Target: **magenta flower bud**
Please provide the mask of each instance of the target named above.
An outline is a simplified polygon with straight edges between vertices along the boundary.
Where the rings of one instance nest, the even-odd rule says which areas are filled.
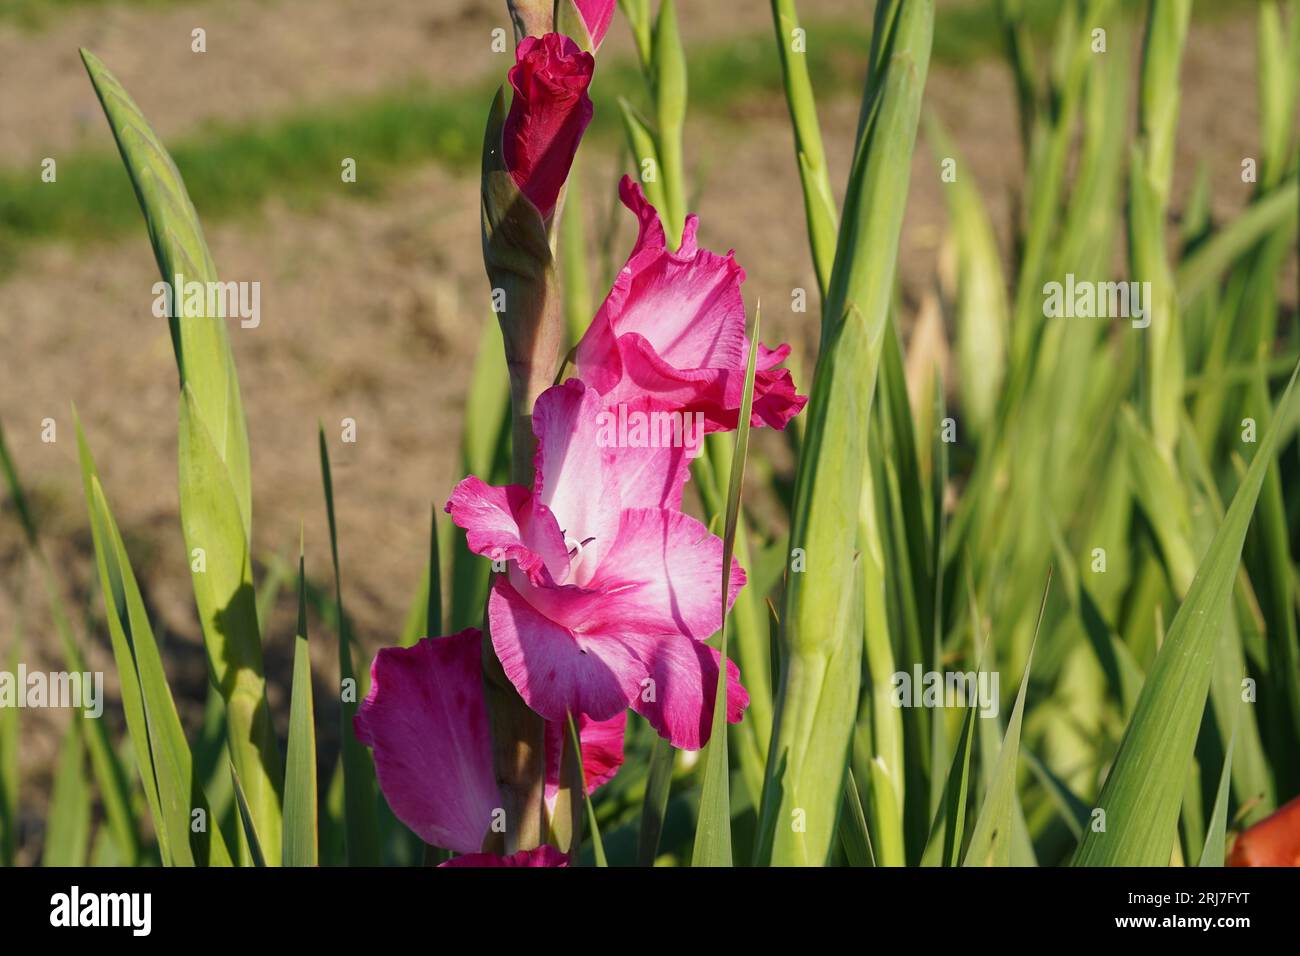
[[[569,38],[553,33],[540,37],[526,37],[517,49],[517,62],[507,76],[515,94],[503,130],[503,159],[516,184],[545,219],[551,218],[583,134],[594,113],[588,91],[594,68],[594,59]]]
[[[507,5],[519,37],[538,37],[554,32],[570,34],[581,46],[594,52],[599,48],[611,24],[617,0],[507,0]],[[586,37],[578,36],[585,31]]]
[[[617,0],[573,0],[585,24],[592,42],[592,49],[598,49],[610,26],[616,5]]]

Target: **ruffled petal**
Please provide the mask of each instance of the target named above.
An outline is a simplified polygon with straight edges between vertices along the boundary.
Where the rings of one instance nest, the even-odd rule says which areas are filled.
[[[724,257],[696,247],[694,237],[699,220],[689,216],[681,245],[674,253],[661,242],[662,232],[656,211],[645,199],[640,187],[625,176],[621,190],[622,199],[637,216],[641,226],[637,245],[600,310],[607,312],[616,338],[633,332],[646,338],[665,361],[679,368],[733,368],[744,363],[745,309],[740,288],[746,274],[730,253]]]
[[[688,750],[700,750],[711,737],[713,710],[716,693],[720,652],[709,645],[681,639],[654,639],[636,636],[622,638],[648,666],[650,682],[645,683],[631,706],[676,748]],[[727,718],[730,723],[739,723],[749,703],[749,695],[741,683],[739,671],[734,661],[728,659]]]
[[[569,562],[563,535],[554,517],[544,508],[537,507],[527,489],[514,485],[498,487],[488,485],[472,475],[458,483],[445,507],[455,523],[466,531],[467,545],[472,552],[496,560],[514,561],[523,572],[536,579],[545,567],[554,576],[566,574]]]
[[[600,396],[576,379],[543,391],[534,404],[532,423],[538,446],[534,462],[537,501],[552,512],[562,533],[566,554],[571,557],[565,578],[557,577],[557,583],[584,583],[614,541],[621,509],[617,485],[612,479],[610,464],[613,450],[601,447],[599,422]]]
[[[600,426],[597,442],[607,450],[608,470],[618,488],[617,497],[623,508],[648,508],[680,510],[684,486],[689,476],[689,461],[700,453],[705,432],[703,415],[693,416],[658,408],[648,396],[641,396],[632,401],[602,410],[596,418]]]
[[[658,216],[636,183],[626,176],[619,189],[623,200],[641,224],[635,248],[574,354],[580,378],[599,391],[608,407],[645,397],[662,410],[705,414],[708,431],[734,429],[742,399],[748,350],[745,308],[740,288],[746,274],[730,253],[721,257],[696,245],[697,218],[688,216],[677,252],[667,250]],[[752,424],[782,428],[807,402],[795,392],[789,372],[775,368],[790,353],[787,345],[772,349],[759,344]]]
[[[395,815],[425,842],[461,853],[477,852],[501,801],[495,784],[487,710],[483,695],[481,661],[481,633],[475,628],[451,636],[423,639],[410,648],[383,648],[372,662],[370,692],[354,718],[356,738],[373,750],[378,783]]]
[[[721,626],[722,541],[697,520],[683,513],[656,509],[629,509],[623,513],[617,542],[588,585],[590,596],[574,597],[575,604],[581,599],[582,612],[566,617],[566,621],[577,630],[593,634],[630,633],[657,635],[681,635],[700,641],[708,639]],[[731,605],[746,579],[744,571],[733,557],[727,606]]]
[[[609,720],[626,708],[646,673],[644,665],[615,641],[594,642],[551,620],[526,600],[504,576],[496,579],[487,605],[491,637],[503,670],[529,707],[550,721],[563,721],[569,713],[585,714],[598,721]]]

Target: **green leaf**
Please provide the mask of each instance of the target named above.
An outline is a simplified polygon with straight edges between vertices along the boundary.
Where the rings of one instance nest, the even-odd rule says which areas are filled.
[[[794,40],[800,27],[794,0],[772,0],[772,11],[785,93],[794,133],[794,142],[804,201],[808,237],[821,295],[826,296],[834,260],[838,226],[838,216],[828,170],[808,67],[806,49],[795,49]]]
[[[666,739],[656,735],[652,744],[637,845],[637,865],[644,867],[652,867],[656,859],[671,787],[675,750]]]
[[[1168,865],[1176,837],[1179,806],[1209,690],[1220,629],[1227,613],[1246,535],[1268,466],[1276,451],[1279,422],[1290,414],[1296,376],[1294,372],[1274,419],[1266,431],[1245,476],[1152,665],[1097,804],[1105,812],[1106,832],[1088,832],[1073,861],[1077,865]]]
[[[1279,229],[1294,234],[1297,220],[1297,201],[1300,191],[1296,178],[1292,176],[1282,185],[1255,200],[1234,219],[1201,244],[1180,263],[1176,275],[1179,297],[1188,302],[1217,283],[1226,271],[1265,236]]]
[[[1052,574],[1049,569],[1033,643],[1028,653],[1022,680],[992,776],[991,784],[986,792],[964,860],[963,866],[1011,866],[1017,802],[1016,783],[1021,728],[1034,651],[1050,591]]]
[[[84,752],[79,724],[83,717],[75,711],[63,741],[46,820],[46,832],[41,864],[45,867],[78,867],[86,865],[90,839],[91,811],[91,798],[84,774]]]
[[[1048,767],[1030,750],[1026,749],[1022,751],[1031,769],[1058,810],[1058,814],[1077,840],[1081,838],[1084,830],[1090,822],[1090,808]]]
[[[703,780],[696,834],[692,857],[692,866],[729,867],[733,865],[729,787],[730,769],[727,741],[728,645],[728,596],[745,467],[748,453],[757,353],[760,331],[760,314],[756,311],[752,332],[742,402],[739,413],[735,451],[732,458],[728,487],[723,544],[721,601],[722,619],[719,672],[715,696],[710,740],[705,749]]]
[[[217,272],[198,219],[180,174],[165,147],[128,93],[97,57],[82,48],[81,57],[113,133],[142,210],[162,281],[173,284],[178,274],[187,282],[217,282]],[[247,432],[226,325],[222,319],[184,316],[181,295],[177,295],[170,324],[181,384],[192,388],[197,411],[212,434],[218,456],[228,469],[246,537],[251,529],[251,485]]]
[[[83,49],[80,54],[115,138],[142,211],[162,280],[172,285],[171,334],[181,387],[180,438],[180,512],[191,562],[197,547],[204,553],[204,571],[192,566],[192,579],[212,675],[225,700],[231,752],[249,788],[252,810],[272,861],[280,861],[282,763],[266,703],[259,628],[251,580],[251,482],[247,430],[225,318],[190,314],[180,286],[192,282],[215,283],[219,280],[196,213],[174,162],[126,90],[94,55]]]
[[[902,4],[878,3],[873,49],[881,54],[870,73],[822,321],[821,341],[793,492],[790,547],[806,558],[803,572],[788,574],[781,620],[782,667],[755,854],[755,862],[779,865],[825,865],[833,849],[852,732],[856,721],[863,647],[861,574],[856,557],[867,438],[883,336],[889,320],[899,238],[933,31],[933,0],[908,0]],[[789,826],[799,810],[806,827]]]
[[[4,435],[3,423],[0,423],[0,467],[10,494],[13,508],[17,514],[29,544],[34,546],[38,540],[35,522],[12,458],[8,450]]]
[[[86,727],[83,741],[89,753],[112,837],[122,863],[130,866],[138,864],[141,851],[136,820],[131,807],[130,785],[127,773],[109,741],[106,725],[97,720]],[[87,667],[68,618],[54,570],[41,547],[37,528],[13,460],[5,444],[3,431],[0,427],[0,467],[31,551],[35,556],[55,629],[58,634],[67,670],[71,673],[87,673]],[[0,847],[0,860],[5,857]]]
[[[286,771],[284,814],[284,834],[282,864],[286,866],[318,866],[318,838],[316,766],[316,738],[309,645],[307,633],[305,565],[300,544],[297,631],[294,644],[293,671]]]
[[[1236,740],[1236,728],[1234,727],[1225,755],[1217,789],[1216,798],[1198,867],[1222,867],[1226,858],[1226,836],[1227,814],[1231,788],[1233,752]]]
[[[340,566],[331,469],[323,426],[318,431],[319,452],[328,522],[335,583],[337,615],[339,625],[338,658],[341,683],[351,681],[355,692],[350,700],[345,694],[340,703],[339,728],[344,790],[345,844],[349,866],[374,866],[380,864],[379,841],[375,812],[377,798],[374,766],[369,751],[356,739],[352,723],[363,690],[357,678],[352,656],[350,635],[343,609]]]
[[[976,705],[972,704],[966,712],[950,766],[945,780],[942,798],[930,829],[930,834],[921,860],[922,865],[955,867],[959,864],[962,844],[965,832],[965,817],[970,781],[971,754],[973,750],[975,722],[978,718]]]
[[[0,708],[0,866],[13,866],[17,850],[17,834],[19,773],[18,758],[20,709],[15,707]],[[17,670],[21,645],[21,634],[16,630],[7,668],[11,674]]]
[[[590,831],[596,865],[604,869],[608,864],[601,835],[590,796],[587,792],[587,786],[582,757],[581,740],[573,716],[568,715],[566,728],[569,750],[575,765],[575,773],[579,785],[578,789],[579,797],[586,810],[587,825]]]
[[[237,767],[265,850],[277,864],[280,859],[283,767],[266,700],[261,644],[249,550],[239,506],[227,471],[202,416],[190,385],[183,386],[179,430],[181,523],[191,567],[191,580],[203,630],[213,680],[225,700],[231,753]]]
[[[96,471],[94,460],[78,419],[76,425],[84,492],[87,501],[97,566],[128,730],[165,865],[231,865],[231,859],[209,807],[178,716],[144,603],[120,534]],[[196,815],[206,824],[196,831],[191,824]]]
[[[236,799],[242,831],[249,850],[253,866],[261,868],[266,866],[266,858],[257,831],[256,825],[237,771],[233,762],[229,762],[228,766]]]
[[[648,123],[629,102],[620,97],[618,103],[633,161],[638,171],[636,178],[641,185],[649,202],[662,212],[662,216],[668,216],[667,201],[660,171],[661,167],[658,143]],[[675,241],[669,223],[665,220],[664,226],[669,242]],[[648,178],[647,170],[654,174]]]
[[[856,783],[851,769],[845,774],[844,807],[840,830],[841,842],[852,867],[875,867],[876,863],[866,819]]]

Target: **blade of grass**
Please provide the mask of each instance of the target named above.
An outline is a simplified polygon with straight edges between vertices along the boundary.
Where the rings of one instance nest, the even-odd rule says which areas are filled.
[[[1236,739],[1236,730],[1234,726],[1225,754],[1217,790],[1216,797],[1198,866],[1203,867],[1212,867],[1223,866],[1226,858],[1226,836],[1227,814],[1232,778],[1231,770],[1233,753]]]
[[[575,774],[579,782],[578,797],[585,806],[587,826],[590,832],[596,865],[601,868],[609,867],[600,831],[591,798],[588,793],[582,758],[580,737],[573,716],[569,715],[567,722],[567,739],[576,767]],[[578,846],[575,840],[574,847]]]
[[[1049,568],[1034,638],[1027,657],[1022,680],[992,776],[992,783],[985,795],[964,861],[965,866],[1007,866],[1011,864],[1016,796],[1016,778],[1020,744],[1020,733],[1034,652],[1051,588],[1052,572]]]
[[[742,488],[749,443],[757,353],[760,331],[760,313],[756,310],[752,332],[741,407],[739,412],[736,443],[729,476],[723,544],[721,595],[722,619],[719,668],[712,719],[712,733],[705,751],[705,763],[696,834],[692,857],[692,866],[729,867],[733,865],[729,786],[730,770],[727,741],[728,647],[728,598],[736,534],[739,521]]]
[[[802,572],[788,574],[781,633],[782,668],[755,852],[756,862],[783,865],[824,865],[833,848],[859,694],[862,647],[860,571],[856,560],[858,522],[850,519],[860,506],[869,422],[882,341],[889,314],[908,178],[932,40],[934,12],[932,0],[879,3],[873,49],[881,54],[869,77],[828,294],[824,305],[821,343],[795,482],[789,542],[807,558]],[[793,828],[788,822],[801,815],[806,826]]]
[[[826,297],[834,260],[838,226],[838,215],[830,182],[807,61],[806,35],[800,26],[794,0],[772,0],[773,21],[782,70],[783,85],[794,132],[794,142],[804,201],[808,236],[821,296]]]
[[[1048,767],[1030,750],[1024,748],[1022,752],[1031,770],[1038,779],[1057,810],[1060,817],[1077,840],[1081,839],[1084,830],[1090,822],[1090,808]]]
[[[228,766],[235,795],[244,837],[250,853],[252,865],[261,868],[267,865],[254,820],[237,771],[233,762],[229,762]]]
[[[124,865],[133,866],[139,862],[141,851],[137,822],[131,807],[131,794],[127,771],[112,748],[105,723],[94,721],[85,730],[83,741],[90,755],[92,768],[115,845]],[[51,615],[61,646],[67,670],[71,673],[83,673],[87,671],[82,653],[65,610],[62,594],[53,569],[42,546],[36,525],[14,462],[6,446],[2,427],[0,427],[0,468],[25,534],[28,547],[36,561]]]
[[[652,745],[639,831],[636,857],[638,866],[653,867],[657,854],[671,788],[675,751],[666,739],[656,735]]]
[[[19,729],[19,708],[0,708],[0,866],[14,866],[17,850],[18,792],[20,783],[18,759]],[[7,665],[10,673],[16,672],[21,648],[21,634],[16,627]]]
[[[858,867],[876,867],[876,863],[866,819],[857,786],[851,768],[845,774],[844,809],[840,831],[840,839],[851,866]]]
[[[318,846],[318,814],[316,774],[316,739],[311,670],[307,630],[305,560],[300,539],[297,630],[294,645],[289,731],[287,748],[284,817],[283,866],[315,866],[319,863]]]
[[[97,473],[94,460],[74,409],[84,493],[87,501],[97,566],[128,730],[165,865],[231,865],[231,859],[206,798],[166,678],[160,654],[137,581]],[[196,818],[203,820],[202,827],[192,826]]]
[[[973,703],[966,711],[945,782],[939,808],[931,825],[929,838],[921,859],[921,865],[954,867],[960,864],[960,855],[965,832],[965,816],[969,793],[971,760],[975,736],[974,732],[977,707]]]
[[[91,795],[84,776],[84,751],[79,724],[83,718],[74,712],[68,729],[64,737],[46,819],[46,832],[41,864],[45,867],[78,867],[86,865],[90,839],[91,817]]]
[[[375,818],[376,794],[375,770],[369,752],[357,740],[353,731],[353,719],[363,692],[361,681],[357,678],[352,656],[350,631],[344,614],[331,467],[323,427],[318,430],[318,444],[329,530],[335,585],[338,626],[338,658],[341,684],[353,687],[353,693],[341,695],[339,718],[340,746],[344,777],[345,807],[345,839],[349,865],[372,866],[379,864],[379,840]]]
[[[187,552],[191,557],[191,581],[206,641],[211,674],[226,703],[230,751],[241,773],[264,847],[279,865],[283,766],[266,699],[259,628],[248,545],[236,495],[213,438],[200,413],[193,391],[187,383],[183,388],[179,431],[181,520]]]
[[[1088,831],[1073,861],[1077,865],[1163,865],[1168,864],[1176,837],[1178,813],[1188,765],[1192,758],[1211,680],[1222,617],[1228,610],[1245,538],[1270,460],[1276,454],[1278,423],[1290,414],[1296,376],[1294,372],[1270,424],[1181,605],[1147,677],[1097,805],[1105,813],[1106,831]]]
[[[80,54],[116,141],[145,220],[162,280],[173,288],[169,322],[180,384],[180,510],[187,551],[191,557],[191,578],[214,683],[225,696],[231,754],[249,790],[252,812],[272,861],[278,864],[280,853],[283,764],[267,707],[260,632],[251,580],[251,480],[247,430],[226,322],[219,318],[191,314],[190,296],[181,296],[180,284],[217,282],[216,269],[181,176],[162,143],[125,89],[94,55],[83,49]]]

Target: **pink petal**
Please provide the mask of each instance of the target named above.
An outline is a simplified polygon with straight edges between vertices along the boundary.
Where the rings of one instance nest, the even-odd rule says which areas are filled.
[[[659,409],[705,413],[710,431],[734,428],[741,403],[748,350],[745,309],[740,289],[745,274],[730,252],[724,257],[696,247],[697,218],[687,218],[681,245],[676,252],[667,251],[657,214],[635,182],[624,176],[620,195],[641,223],[636,246],[574,354],[580,378],[597,389],[608,406],[646,397]],[[796,393],[788,371],[774,368],[789,354],[788,345],[773,350],[760,345],[752,424],[781,428],[807,401]]]
[[[511,856],[502,856],[485,853],[475,853],[459,856],[440,864],[439,867],[569,867],[569,857],[550,845],[543,845],[531,850],[521,850]]]
[[[608,721],[595,721],[585,715],[580,715],[577,720],[582,752],[583,769],[589,795],[614,777],[624,760],[624,742],[627,713],[625,709]],[[553,802],[561,783],[561,766],[564,742],[567,738],[567,721],[551,721],[546,725],[546,799],[549,804]]]
[[[520,190],[545,218],[550,218],[593,110],[588,91],[595,65],[591,53],[583,52],[572,39],[553,33],[540,37],[526,37],[516,49],[517,62],[507,76],[515,92],[503,130],[503,158]]]
[[[593,48],[599,48],[609,28],[615,10],[616,0],[575,0],[575,4],[581,14],[592,41]]]
[[[684,486],[689,476],[690,459],[699,454],[704,431],[691,416],[658,408],[648,395],[603,411],[599,420],[605,425],[600,441],[609,449],[609,466],[617,485],[622,509],[645,508],[680,510]],[[638,421],[645,424],[639,437],[634,427]]]
[[[636,633],[685,636],[700,641],[708,639],[721,626],[722,541],[697,520],[683,513],[656,509],[630,509],[623,512],[617,543],[588,585],[591,598],[583,598],[581,630],[596,634]],[[728,601],[730,607],[746,579],[745,572],[733,558]],[[565,621],[576,628],[573,616]]]
[[[578,719],[579,734],[581,743],[584,773],[589,794],[613,778],[624,762],[624,743],[627,715],[625,711],[606,721],[595,721],[582,714]]]
[[[601,448],[599,423],[600,396],[575,379],[544,391],[534,404],[532,424],[539,443],[534,462],[537,500],[552,512],[563,535],[566,553],[582,552],[564,578],[557,577],[557,581],[583,584],[612,543],[617,531],[621,506],[609,464],[613,451]]]
[[[698,750],[706,744],[711,734],[720,652],[709,645],[681,639],[650,639],[638,636],[630,636],[623,639],[647,663],[653,684],[644,686],[633,701],[632,707],[650,722],[659,734],[679,749]],[[749,702],[749,695],[741,684],[738,667],[728,658],[727,718],[730,723],[739,723]]]
[[[601,308],[609,317],[615,337],[633,333],[643,336],[665,361],[678,368],[732,368],[744,365],[745,308],[740,288],[746,274],[729,253],[725,258],[695,247],[694,233],[699,220],[690,216],[684,233],[683,242],[676,253],[640,241]],[[646,237],[645,210],[653,211],[635,183],[625,176],[620,190],[625,203],[639,216],[642,236]]]
[[[750,425],[757,426],[765,424],[778,430],[783,430],[789,420],[802,411],[808,401],[807,396],[798,395],[789,369],[756,371],[754,398]],[[788,346],[783,346],[788,353]]]
[[[626,708],[646,673],[644,666],[616,641],[594,642],[549,619],[520,595],[506,578],[499,576],[494,582],[487,607],[491,637],[503,670],[529,707],[550,721],[561,721],[570,713],[586,714],[598,721],[609,720]],[[553,588],[537,588],[538,592],[559,591]]]
[[[552,515],[534,506],[528,490],[516,485],[501,487],[490,486],[471,475],[456,486],[445,508],[455,523],[466,531],[467,545],[472,552],[497,560],[513,560],[529,577],[537,577],[545,566],[554,574],[566,574],[569,562],[563,536]]]
[[[425,842],[461,853],[477,852],[489,827],[493,811],[501,802],[495,783],[487,709],[483,698],[480,631],[470,628],[452,636],[423,639],[410,648],[383,648],[372,662],[370,692],[353,720],[356,737],[373,751],[378,783],[395,815]]]

